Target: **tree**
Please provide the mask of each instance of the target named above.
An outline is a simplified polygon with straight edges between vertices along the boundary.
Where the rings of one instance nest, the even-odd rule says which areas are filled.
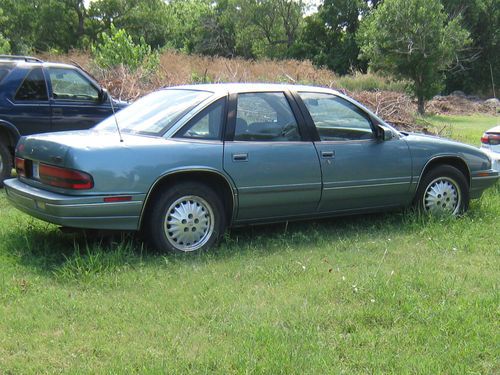
[[[325,0],[316,13],[306,17],[305,23],[296,53],[296,57],[310,59],[316,66],[324,66],[340,74],[346,74],[353,70],[366,71],[367,63],[357,58],[360,51],[355,36],[361,19],[378,6],[379,1],[359,0]]]
[[[447,91],[451,91],[459,89],[467,92],[486,93],[492,93],[492,79],[495,84],[500,84],[500,31],[500,5],[497,0],[443,0],[443,4],[448,14],[452,17],[460,15],[462,19],[462,25],[470,32],[472,41],[471,46],[461,53],[461,62],[454,69],[447,73],[446,81]]]
[[[369,60],[370,66],[377,70],[388,72],[399,78],[411,80],[412,84],[412,90],[418,101],[418,110],[421,115],[425,110],[425,100],[430,98],[441,90],[444,78],[443,73],[458,58],[458,54],[463,47],[471,41],[468,39],[469,33],[460,26],[460,20],[456,18],[449,20],[439,0],[385,0],[373,13],[362,21],[358,35],[361,48],[361,56]]]

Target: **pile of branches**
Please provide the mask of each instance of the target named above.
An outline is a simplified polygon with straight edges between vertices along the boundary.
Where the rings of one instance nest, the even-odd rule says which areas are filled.
[[[432,133],[427,126],[421,124],[424,122],[420,119],[419,124],[416,123],[415,114],[416,107],[409,96],[403,93],[388,91],[363,91],[359,92],[352,92],[346,93],[367,107],[384,120],[393,125],[399,130],[415,132]]]

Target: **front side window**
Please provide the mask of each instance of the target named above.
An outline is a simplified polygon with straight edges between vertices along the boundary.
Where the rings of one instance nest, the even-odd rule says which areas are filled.
[[[300,96],[307,108],[313,120],[321,140],[326,141],[363,140],[373,138],[373,132],[370,120],[362,114],[356,106],[344,99],[331,94],[321,93],[298,92]]]
[[[176,122],[181,117],[194,107],[214,94],[212,92],[182,89],[167,89],[151,93],[143,97],[132,104],[116,113],[116,119],[122,132],[127,133],[134,133],[147,135],[160,136],[170,129]],[[110,116],[95,127],[96,130],[108,131],[112,131],[116,130],[115,116]]]
[[[47,90],[44,76],[41,68],[36,68],[31,70],[21,84],[16,93],[15,98],[16,101],[47,101],[48,99]]]
[[[300,141],[301,139],[297,122],[284,93],[247,93],[238,95],[235,132],[234,141]]]
[[[224,106],[224,98],[211,105],[191,121],[178,132],[175,137],[195,139],[212,140],[219,140],[221,137],[221,133],[223,120]]]
[[[99,97],[99,93],[96,87],[93,86],[89,81],[76,71],[70,69],[58,68],[49,68],[48,70],[52,88],[53,98],[59,100],[97,101]]]

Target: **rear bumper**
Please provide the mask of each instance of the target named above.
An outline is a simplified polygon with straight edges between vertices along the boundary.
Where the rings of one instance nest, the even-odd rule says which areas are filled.
[[[499,179],[499,172],[493,169],[487,171],[483,171],[474,175],[471,177],[470,196],[471,199],[475,199],[480,198],[483,192],[488,188],[494,185]]]
[[[30,186],[15,178],[4,181],[7,198],[13,206],[30,215],[45,221],[67,227],[94,229],[129,230],[137,230],[145,194],[132,195],[132,201],[107,203],[103,202],[104,196],[68,196],[47,191]]]

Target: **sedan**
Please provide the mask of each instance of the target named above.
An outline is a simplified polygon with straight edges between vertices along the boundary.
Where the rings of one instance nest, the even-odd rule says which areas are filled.
[[[260,84],[212,84],[168,88],[150,94],[89,130],[24,136],[17,145],[15,163],[18,177],[5,181],[7,197],[14,206],[37,218],[66,227],[141,231],[157,249],[185,252],[205,250],[213,246],[228,227],[390,210],[414,205],[422,212],[437,215],[459,215],[468,208],[469,200],[477,198],[499,178],[489,157],[477,148],[441,138],[398,131],[357,102],[333,90],[307,86]]]

